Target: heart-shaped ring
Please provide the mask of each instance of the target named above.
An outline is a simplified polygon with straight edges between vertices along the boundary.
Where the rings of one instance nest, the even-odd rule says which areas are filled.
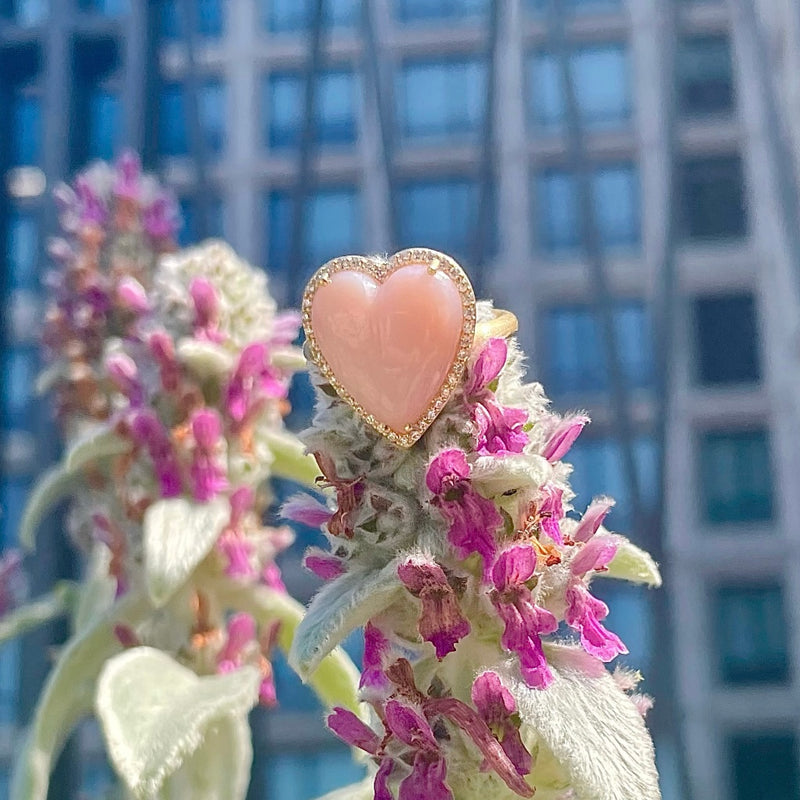
[[[404,448],[413,445],[434,421],[461,379],[474,339],[476,323],[475,295],[467,275],[453,259],[443,253],[423,248],[405,249],[385,260],[350,255],[331,260],[317,271],[305,289],[302,311],[309,355],[339,396],[361,417],[390,441]]]

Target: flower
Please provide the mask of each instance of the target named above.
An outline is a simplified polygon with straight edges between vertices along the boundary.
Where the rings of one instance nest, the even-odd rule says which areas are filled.
[[[552,462],[558,461],[564,457],[590,419],[585,415],[580,414],[563,418],[556,426],[546,444],[542,453],[543,457]]]
[[[607,604],[590,594],[586,586],[580,581],[572,581],[566,589],[566,606],[565,620],[569,626],[580,632],[581,644],[587,652],[605,662],[611,661],[618,655],[628,653],[627,649],[617,635],[604,628],[600,621],[608,615],[609,611]]]
[[[183,483],[180,469],[173,446],[168,433],[162,423],[153,412],[148,409],[142,409],[136,413],[131,426],[131,433],[135,442],[147,449],[155,469],[160,486],[161,497],[178,497],[183,492]]]
[[[470,633],[470,625],[461,612],[456,596],[441,567],[435,562],[418,562],[410,560],[398,566],[398,576],[410,593],[421,600],[421,610],[418,626],[422,639],[433,644],[439,659],[455,649],[455,644]]]
[[[222,427],[220,416],[215,410],[206,408],[195,411],[191,418],[191,425],[195,446],[190,472],[194,498],[205,503],[227,489],[228,485],[225,466],[221,462],[218,456],[221,443]]]
[[[494,559],[496,545],[494,534],[502,523],[502,519],[493,502],[483,497],[473,489],[469,480],[470,468],[463,450],[452,449],[440,452],[430,463],[426,476],[426,484],[434,496],[432,501],[449,523],[448,538],[459,558],[465,558],[475,551],[482,556],[486,572]]]
[[[491,600],[505,626],[501,642],[503,647],[519,656],[522,675],[529,685],[536,688],[546,688],[552,681],[553,677],[545,659],[540,636],[555,632],[559,623],[551,612],[534,604],[532,594],[526,583],[533,578],[537,560],[536,550],[530,545],[518,545],[501,552],[492,568],[492,580],[494,587],[490,593]]]

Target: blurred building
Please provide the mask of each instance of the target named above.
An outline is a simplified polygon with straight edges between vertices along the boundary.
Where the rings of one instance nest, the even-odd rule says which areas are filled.
[[[681,799],[678,764],[683,756],[695,800],[798,797],[800,555],[792,522],[800,516],[793,478],[800,473],[800,408],[797,379],[800,246],[795,241],[800,133],[800,13],[790,0],[563,0],[565,41],[554,41],[547,0],[505,0],[493,17],[491,0],[372,0],[365,15],[359,0],[68,0],[6,0],[0,3],[0,173],[6,177],[0,212],[0,242],[4,251],[3,454],[1,545],[10,545],[30,481],[52,455],[45,409],[31,413],[44,237],[54,224],[48,189],[86,161],[134,145],[178,192],[186,222],[184,241],[221,234],[245,257],[268,268],[279,303],[296,304],[306,278],[330,256],[422,245],[450,252],[466,266],[483,292],[517,313],[532,372],[560,409],[588,408],[594,420],[572,452],[578,509],[600,492],[618,497],[610,526],[628,532],[634,517],[588,260],[584,255],[579,185],[568,139],[569,105],[559,61],[566,56],[571,70],[605,273],[609,287],[643,511],[659,505],[658,391],[650,309],[658,302],[664,264],[674,263],[676,305],[667,433],[665,576],[675,638],[676,696],[656,699],[675,707],[683,728],[683,753],[668,739],[657,741],[666,799]],[[353,771],[348,754],[323,732],[314,699],[279,665],[281,709],[260,718],[252,796],[306,798],[345,782]],[[672,649],[654,638],[650,598],[642,589],[605,585],[611,620],[644,672]],[[0,650],[0,763],[8,768],[18,708],[30,702],[35,684],[19,687],[19,649]],[[82,731],[82,771],[76,780],[90,793],[101,786],[105,775],[95,730]],[[310,532],[289,552],[284,567],[290,587],[305,597],[314,590],[298,563]],[[309,392],[301,383],[295,393],[295,425],[309,412]],[[64,568],[64,554],[39,568],[42,574]]]

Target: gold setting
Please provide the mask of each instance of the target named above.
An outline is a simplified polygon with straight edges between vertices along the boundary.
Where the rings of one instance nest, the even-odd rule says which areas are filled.
[[[476,340],[487,340],[493,338],[507,338],[517,332],[518,328],[518,321],[516,317],[512,312],[502,309],[492,309],[493,316],[491,319],[480,322],[477,325],[475,336]]]
[[[304,292],[302,304],[302,320],[307,340],[307,348],[310,357],[339,396],[370,426],[392,443],[408,449],[424,434],[444,407],[458,384],[470,355],[476,329],[476,302],[473,288],[467,276],[457,262],[445,254],[425,248],[410,248],[396,253],[387,260],[378,263],[366,257],[354,255],[340,257],[327,262],[312,276]],[[349,271],[364,273],[381,284],[395,271],[411,264],[427,266],[429,271],[443,272],[449,276],[459,291],[462,307],[463,321],[458,350],[440,390],[421,417],[402,431],[396,431],[376,419],[359,404],[339,382],[319,349],[312,326],[311,311],[314,296],[318,288],[330,282],[330,276],[338,272]]]

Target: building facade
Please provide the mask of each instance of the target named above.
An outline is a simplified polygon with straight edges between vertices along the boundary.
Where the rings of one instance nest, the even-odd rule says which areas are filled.
[[[666,799],[681,799],[681,759],[694,797],[702,800],[798,797],[800,553],[791,521],[800,515],[791,481],[800,470],[797,281],[786,187],[797,187],[800,128],[796,63],[800,60],[800,13],[789,0],[562,0],[565,47],[555,47],[548,0],[504,0],[494,16],[490,0],[371,0],[324,0],[319,21],[314,0],[49,0],[0,2],[2,209],[4,333],[2,541],[9,546],[30,481],[54,453],[44,445],[48,411],[33,404],[32,385],[38,367],[35,343],[45,238],[54,221],[47,193],[57,181],[93,157],[110,157],[125,145],[134,145],[177,191],[185,220],[184,241],[221,234],[245,257],[267,269],[280,304],[295,305],[307,277],[329,257],[419,245],[442,249],[459,259],[485,293],[517,314],[531,370],[560,409],[587,408],[594,420],[573,451],[578,509],[602,492],[618,497],[609,525],[637,538],[594,292],[582,238],[578,179],[568,143],[569,110],[559,59],[566,57],[571,71],[630,422],[642,506],[659,505],[658,393],[651,317],[666,262],[673,263],[675,306],[667,426],[664,567],[674,638],[676,691],[656,701],[673,704],[682,725],[683,744],[657,739]],[[315,700],[278,664],[280,709],[259,718],[252,797],[310,798],[353,777],[348,754],[323,731]],[[666,650],[656,638],[650,596],[640,589],[608,585],[611,620],[644,673]],[[27,645],[0,650],[0,763],[9,767],[16,723],[35,690],[18,682]],[[107,779],[94,729],[81,732],[76,782],[91,796]],[[302,532],[283,564],[289,586],[302,598],[315,590],[298,561],[313,532]],[[301,381],[295,389],[294,425],[308,417],[310,393]],[[40,576],[72,568],[67,553],[56,550]],[[476,241],[482,215],[490,220],[488,237]],[[776,148],[772,114],[777,111],[782,134]],[[766,49],[772,68],[757,76]],[[763,81],[773,86],[771,112]],[[302,226],[293,210],[302,200]]]

